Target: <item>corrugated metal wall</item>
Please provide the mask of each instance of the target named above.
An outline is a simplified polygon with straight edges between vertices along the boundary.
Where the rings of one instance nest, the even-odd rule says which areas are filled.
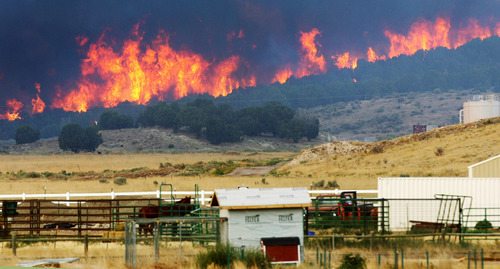
[[[401,178],[379,178],[378,183],[379,198],[391,199],[434,198],[434,194],[442,194],[472,196],[472,208],[499,208],[495,210],[490,210],[488,214],[500,216],[500,178],[417,178],[403,177]],[[407,230],[410,226],[410,220],[429,221],[436,221],[439,208],[439,203],[435,203],[431,205],[425,205],[423,201],[415,201],[408,200],[404,201],[389,201],[389,207],[390,229],[395,231],[400,230]],[[469,218],[468,226],[474,226],[474,223],[485,218],[480,216]],[[498,222],[494,227],[500,225]]]
[[[485,161],[469,167],[469,177],[500,177],[500,156],[496,156],[498,157],[495,157]]]

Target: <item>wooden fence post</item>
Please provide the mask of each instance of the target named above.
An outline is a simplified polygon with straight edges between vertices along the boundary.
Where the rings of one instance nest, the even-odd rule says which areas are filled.
[[[441,231],[441,235],[443,247],[444,246],[446,245],[446,231],[444,227]]]
[[[84,254],[85,258],[88,258],[88,246],[89,242],[88,238],[88,234],[85,234],[84,239]]]
[[[15,256],[17,256],[17,247],[16,238],[16,234],[14,234],[16,233],[12,234],[12,242],[11,240],[12,248],[12,254]]]

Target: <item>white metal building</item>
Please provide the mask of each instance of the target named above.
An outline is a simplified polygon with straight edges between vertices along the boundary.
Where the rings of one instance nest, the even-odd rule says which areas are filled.
[[[481,162],[475,164],[468,167],[469,175],[469,177],[499,177],[500,179],[500,155],[493,157]]]
[[[211,203],[211,207],[218,206],[220,210],[220,217],[228,217],[227,226],[221,228],[221,238],[223,242],[228,242],[232,245],[238,247],[260,247],[260,239],[267,237],[299,237],[301,246],[303,246],[303,208],[311,205],[311,200],[306,188],[276,188],[258,189],[241,188],[237,189],[216,189]]]
[[[500,116],[500,95],[489,94],[491,95],[475,95],[472,101],[464,102],[463,108],[459,113],[460,123],[468,123],[483,119]]]
[[[470,178],[466,177],[458,178],[439,178],[435,177],[423,178],[400,177],[398,178],[378,178],[378,184],[379,198],[392,199],[404,199],[402,200],[389,200],[389,218],[390,224],[389,228],[394,231],[410,229],[412,220],[436,222],[441,202],[424,202],[410,199],[434,198],[436,194],[457,195],[472,197],[464,205],[464,216],[469,215],[468,222],[462,224],[470,227],[479,221],[489,217],[484,215],[494,216],[500,216],[500,195],[497,194],[500,189],[500,178]],[[496,220],[490,220],[495,227],[500,226],[500,221],[497,217]],[[458,212],[452,212],[449,214],[455,214]]]

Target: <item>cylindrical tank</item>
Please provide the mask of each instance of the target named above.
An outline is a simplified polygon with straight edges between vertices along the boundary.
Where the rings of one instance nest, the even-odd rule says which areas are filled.
[[[465,102],[463,105],[463,110],[460,111],[460,123],[468,123],[487,118],[496,117],[500,116],[500,96],[494,95],[483,95],[481,96],[474,96],[473,101]]]

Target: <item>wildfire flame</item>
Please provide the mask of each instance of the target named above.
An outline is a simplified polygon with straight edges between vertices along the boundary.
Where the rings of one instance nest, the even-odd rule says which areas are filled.
[[[385,31],[385,36],[389,38],[391,45],[387,56],[390,58],[396,57],[402,54],[411,55],[420,49],[427,50],[437,48],[437,47],[456,48],[476,38],[484,39],[491,36],[492,32],[488,26],[483,26],[479,25],[478,21],[474,19],[470,19],[468,25],[458,30],[450,29],[450,18],[437,18],[435,23],[425,20],[418,21],[411,26],[409,31],[406,36],[394,33],[388,30]]]
[[[323,55],[318,53],[318,48],[315,46],[322,47],[318,42],[315,42],[316,36],[320,34],[320,30],[314,28],[309,32],[300,32],[301,36],[300,36],[299,40],[301,44],[301,52],[300,50],[301,58],[298,67],[294,72],[288,66],[278,71],[273,78],[272,83],[277,82],[282,84],[286,82],[292,75],[297,78],[299,78],[313,74],[326,73],[326,62]]]
[[[23,104],[15,99],[9,99],[11,100],[7,100],[6,105],[7,103],[7,111],[4,115],[0,115],[0,119],[4,120],[13,121],[17,119],[22,119],[20,116],[20,110],[23,106]]]
[[[351,57],[349,52],[347,52],[343,54],[337,54],[339,55],[332,56],[332,58],[335,62],[333,63],[339,68],[337,69],[348,68],[354,69],[358,66],[357,65],[358,58],[354,57]]]
[[[386,60],[386,56],[385,55],[379,56],[378,57],[372,47],[369,47],[367,53],[366,59],[370,62],[373,62],[381,60]]]
[[[279,82],[280,84],[284,84],[293,74],[292,70],[288,67],[278,71],[272,81],[272,83]]]
[[[76,88],[64,95],[61,91],[53,101],[52,107],[72,111],[82,112],[94,106],[113,107],[125,101],[141,104],[147,104],[154,96],[160,100],[167,98],[177,99],[192,94],[200,94],[207,93],[215,97],[231,93],[233,89],[241,87],[243,88],[256,85],[256,78],[252,74],[242,78],[237,78],[234,74],[244,62],[237,56],[233,56],[219,62],[205,60],[201,55],[185,50],[174,50],[169,43],[169,36],[161,30],[151,45],[146,45],[145,50],[141,50],[142,40],[137,24],[132,31],[132,39],[124,42],[121,51],[115,52],[111,46],[103,40],[107,37],[104,32],[96,43],[91,44],[86,56],[81,65],[81,75]]]
[[[375,52],[372,47],[368,48],[365,59],[370,62],[384,60],[402,55],[412,55],[421,50],[428,50],[438,48],[436,47],[456,48],[476,38],[484,39],[489,37],[493,34],[500,35],[500,23],[496,23],[496,29],[492,30],[487,26],[481,26],[476,19],[470,19],[467,25],[457,30],[451,28],[450,19],[438,17],[434,23],[430,21],[422,19],[412,24],[409,31],[406,35],[395,33],[389,30],[385,30],[384,34],[389,40],[390,44],[387,55],[382,55],[378,56]],[[339,69],[346,68],[356,69],[357,65],[357,58],[351,56],[350,52],[346,52],[332,56],[334,63]]]
[[[137,23],[131,31],[131,38],[118,45],[113,41],[109,42],[105,31],[94,44],[85,35],[74,38],[81,50],[88,48],[85,59],[81,62],[81,73],[74,87],[68,91],[59,90],[50,107],[73,111],[83,112],[94,106],[113,107],[126,101],[138,104],[148,104],[153,97],[160,100],[169,99],[176,99],[192,94],[209,94],[215,97],[229,95],[234,89],[255,86],[257,80],[251,71],[246,75],[241,75],[243,69],[250,70],[244,59],[236,55],[223,59],[204,59],[202,55],[185,49],[174,49],[170,44],[170,36],[161,30],[154,40],[146,45]],[[492,28],[480,25],[478,20],[470,19],[465,25],[460,25],[455,29],[451,27],[450,19],[440,17],[433,21],[421,19],[411,25],[407,33],[401,34],[386,29],[383,34],[388,38],[390,46],[385,49],[377,47],[378,55],[372,47],[368,47],[366,54],[350,51],[332,55],[333,63],[338,68],[357,68],[358,60],[363,59],[372,62],[384,60],[402,55],[411,55],[420,50],[429,50],[439,47],[456,48],[476,38],[484,39],[494,35],[500,36],[500,21]],[[271,82],[285,83],[292,76],[299,78],[314,74],[326,73],[328,68],[323,55],[319,50],[321,44],[315,39],[322,33],[314,27],[310,32],[301,32],[299,37],[300,47],[298,51],[301,60],[296,64],[288,63],[274,74]],[[7,111],[0,118],[10,120],[21,119],[20,111],[24,104],[11,98],[7,103]],[[40,97],[40,84],[36,83],[37,95],[32,100],[32,114],[44,112],[46,105]],[[227,36],[228,41],[235,38],[246,38],[242,29]],[[256,44],[251,44],[252,49],[256,48]],[[0,70],[0,80],[4,75]]]
[[[39,83],[35,83],[35,86],[37,90],[37,94],[35,99],[34,97],[31,102],[33,107],[32,110],[31,114],[42,113],[43,113],[44,110],[46,105],[45,104],[43,100],[40,97],[41,90],[40,89],[40,85]]]

